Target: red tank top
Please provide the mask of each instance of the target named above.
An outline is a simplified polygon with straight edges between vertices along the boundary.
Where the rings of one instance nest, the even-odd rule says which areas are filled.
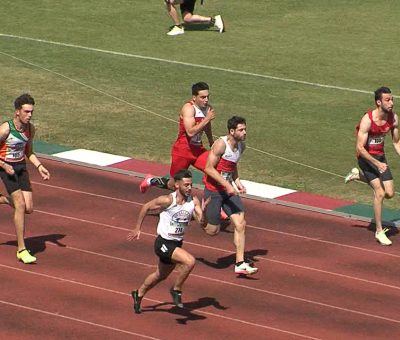
[[[178,135],[173,147],[175,152],[178,152],[184,154],[188,151],[192,152],[193,151],[203,150],[204,149],[203,145],[202,140],[203,131],[202,131],[191,137],[188,136],[184,125],[182,117],[180,117],[179,122],[179,126]],[[193,100],[186,102],[192,105],[194,112],[194,118],[197,125],[206,118],[205,117],[208,107],[206,109],[202,110],[196,106],[195,106]]]
[[[220,137],[225,143],[226,148],[224,153],[221,157],[216,167],[216,169],[221,175],[224,179],[231,183],[233,182],[233,175],[237,168],[237,164],[239,161],[242,153],[244,149],[244,146],[240,141],[236,150],[232,150],[230,146],[227,141],[227,136]],[[206,188],[211,191],[226,191],[225,187],[221,186],[214,179],[207,175],[202,178]]]
[[[369,154],[374,155],[384,155],[384,140],[386,134],[393,130],[394,120],[394,112],[389,113],[387,119],[386,123],[379,127],[373,120],[372,114],[372,110],[367,112],[369,118],[371,122],[371,127],[368,133],[368,138],[365,147]],[[356,133],[358,134],[361,120],[356,127]],[[358,153],[356,157],[359,157]]]

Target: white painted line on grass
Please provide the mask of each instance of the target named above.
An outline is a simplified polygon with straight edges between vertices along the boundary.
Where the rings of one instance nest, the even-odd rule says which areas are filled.
[[[0,33],[0,37],[15,39],[25,40],[54,45],[79,49],[102,53],[132,58],[154,61],[166,63],[182,65],[197,68],[207,69],[236,74],[268,79],[299,84],[321,88],[325,88],[358,93],[371,94],[374,92],[351,88],[319,83],[312,82],[268,75],[231,69],[207,65],[190,63],[167,59],[120,52],[113,51],[68,43],[59,42],[48,40],[28,37],[9,34],[4,33]]]

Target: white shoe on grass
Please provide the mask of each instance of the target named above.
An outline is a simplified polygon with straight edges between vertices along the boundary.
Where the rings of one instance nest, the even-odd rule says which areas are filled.
[[[359,180],[360,178],[360,172],[358,168],[354,168],[346,175],[345,180],[345,184],[349,183],[350,181]]]
[[[174,36],[184,34],[184,29],[183,27],[175,26],[177,25],[173,26],[167,34],[167,35],[172,36]]]
[[[221,16],[222,15],[218,15],[214,17],[215,21],[214,26],[217,27],[220,33],[225,32],[225,27],[224,22]]]

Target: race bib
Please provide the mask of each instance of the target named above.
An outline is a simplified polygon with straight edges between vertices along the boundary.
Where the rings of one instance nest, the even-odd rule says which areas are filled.
[[[221,172],[221,176],[226,180],[229,182],[232,182],[233,180],[233,173],[231,172]]]
[[[182,236],[184,233],[186,226],[187,228],[188,222],[183,222],[171,221],[168,230],[168,234],[171,235],[178,236]]]
[[[384,144],[384,138],[385,140],[384,136],[376,136],[374,137],[369,137],[368,142],[369,145],[379,145]]]

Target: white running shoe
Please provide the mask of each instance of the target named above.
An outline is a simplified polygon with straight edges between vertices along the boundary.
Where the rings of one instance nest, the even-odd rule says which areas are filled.
[[[258,268],[252,266],[247,262],[243,262],[239,265],[235,265],[235,272],[236,274],[251,275],[257,273],[258,269]]]
[[[377,232],[375,233],[375,237],[376,239],[381,245],[388,246],[392,245],[392,241],[389,239],[388,238],[385,233],[385,230],[381,230],[383,231]]]
[[[360,172],[358,168],[354,168],[346,175],[345,180],[345,184],[346,184],[351,181],[358,180],[360,179]]]
[[[224,22],[221,16],[222,15],[218,15],[214,17],[215,21],[214,26],[217,27],[220,33],[225,32],[225,27]]]
[[[184,29],[183,27],[175,26],[177,25],[173,26],[167,34],[167,35],[172,36],[174,36],[184,34]]]

